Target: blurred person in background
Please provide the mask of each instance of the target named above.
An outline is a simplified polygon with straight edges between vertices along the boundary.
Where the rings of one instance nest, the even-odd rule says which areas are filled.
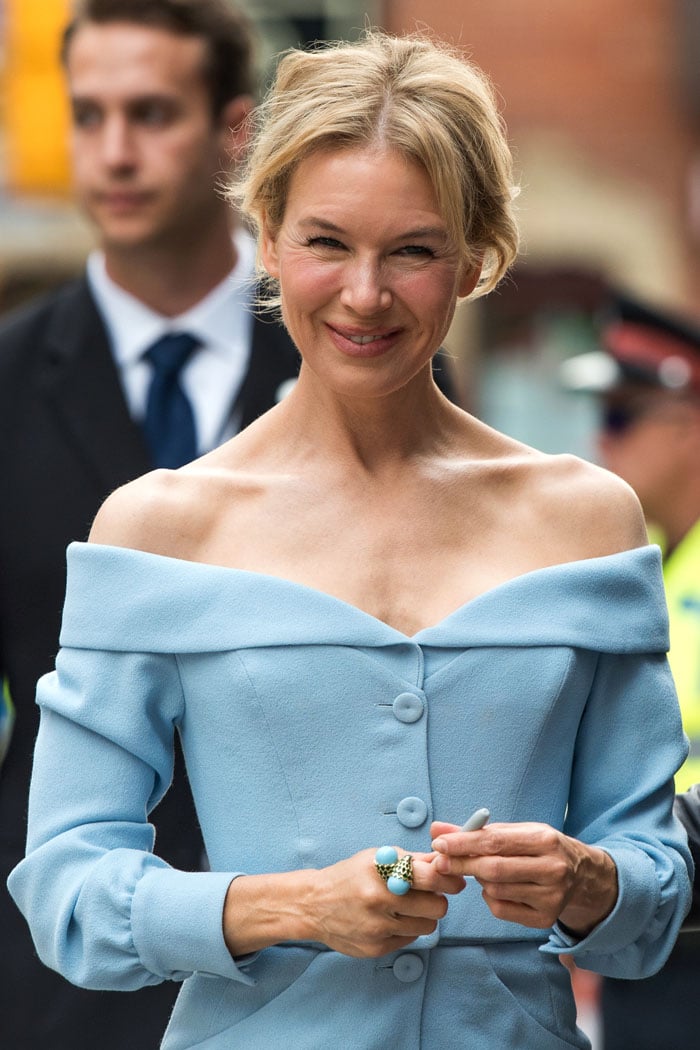
[[[5,889],[5,877],[23,854],[31,761],[38,720],[34,699],[36,679],[53,665],[65,583],[65,548],[71,540],[85,538],[98,507],[111,490],[156,466],[176,466],[219,444],[271,407],[297,372],[297,354],[281,326],[253,316],[255,243],[223,199],[218,185],[243,150],[254,87],[251,31],[247,20],[224,0],[89,0],[78,6],[65,35],[62,54],[72,106],[72,149],[76,195],[97,230],[99,248],[89,257],[86,275],[8,319],[0,331],[0,679],[6,710],[5,747],[14,705],[15,725],[0,775],[0,931],[0,1029],[6,1050],[153,1049],[158,1043],[178,989],[169,983],[128,996],[80,991],[39,963],[26,926]],[[158,852],[188,870],[202,866],[201,839],[184,773],[176,773],[174,787],[156,815]]]
[[[693,887],[693,895],[691,908],[683,924],[682,932],[684,939],[688,931],[700,931],[700,784],[697,784],[676,796],[675,807],[676,814],[683,824],[688,835],[689,844],[695,867],[695,875]]]
[[[571,358],[563,366],[563,383],[570,389],[595,394],[600,404],[599,454],[601,462],[629,483],[640,498],[652,539],[660,543],[663,555],[663,571],[670,621],[670,663],[678,693],[685,730],[690,740],[690,754],[675,778],[679,793],[700,781],[700,327],[689,319],[666,313],[625,295],[616,296],[601,327],[601,350]],[[687,1050],[697,1042],[697,991],[700,986],[700,933],[685,932],[661,973],[639,983],[604,978],[602,990],[602,1025],[605,1050]],[[692,796],[677,805],[679,815],[692,830],[692,800]]]

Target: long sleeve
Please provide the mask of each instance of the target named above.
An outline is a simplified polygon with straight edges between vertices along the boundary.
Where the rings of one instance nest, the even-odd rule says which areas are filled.
[[[222,938],[223,897],[235,873],[177,872],[151,853],[155,834],[147,815],[168,787],[172,771],[173,732],[182,714],[182,694],[175,657],[64,649],[59,654],[56,671],[41,680],[38,690],[41,718],[31,789],[27,856],[9,878],[9,890],[28,919],[41,960],[77,984],[94,988],[130,989],[168,979],[181,980],[195,971],[248,980],[232,961]]]
[[[676,939],[690,897],[688,875],[694,869],[682,828],[672,812],[673,785],[672,774],[682,763],[688,751],[670,671],[663,655],[601,655],[576,741],[570,799],[565,826],[566,833],[606,850],[617,864],[619,896],[614,910],[589,936],[575,944],[555,932],[549,950],[570,950],[579,965],[609,976],[631,978],[648,976],[661,968]]]

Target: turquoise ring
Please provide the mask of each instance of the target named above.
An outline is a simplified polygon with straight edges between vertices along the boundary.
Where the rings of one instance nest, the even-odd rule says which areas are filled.
[[[388,889],[392,894],[400,896],[406,894],[411,888],[413,877],[412,855],[406,854],[399,859],[397,850],[393,847],[383,846],[376,852],[374,861],[376,869],[380,877],[386,884]]]

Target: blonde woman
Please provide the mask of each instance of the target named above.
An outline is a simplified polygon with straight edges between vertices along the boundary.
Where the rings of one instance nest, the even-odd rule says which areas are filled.
[[[665,656],[666,622],[657,550],[648,547],[638,501],[619,479],[571,457],[549,457],[494,431],[442,397],[430,366],[459,301],[493,289],[517,253],[511,159],[490,89],[482,75],[458,55],[433,42],[368,33],[361,42],[287,54],[264,107],[246,175],[233,193],[259,231],[259,258],[302,359],[299,381],[288,398],[229,443],[183,469],[152,473],[112,495],[97,516],[89,544],[71,547],[61,654],[39,690],[42,719],[34,777],[27,859],[13,873],[10,889],[29,919],[41,957],[78,984],[125,989],[169,979],[185,981],[163,1048],[329,1049],[585,1047],[561,953],[592,969],[634,978],[662,965],[689,900],[688,846],[672,814],[673,777],[686,749]],[[175,872],[153,856],[148,812],[168,787],[175,730],[181,737],[212,871]],[[492,819],[480,830],[459,830],[470,810],[486,807]]]

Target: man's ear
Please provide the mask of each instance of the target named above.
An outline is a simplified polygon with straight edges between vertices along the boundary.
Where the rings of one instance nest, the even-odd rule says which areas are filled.
[[[250,136],[249,116],[252,112],[254,103],[252,97],[245,95],[240,95],[230,100],[224,107],[219,117],[219,122],[221,129],[223,147],[225,154],[230,161],[235,163],[241,156],[247,146]]]

